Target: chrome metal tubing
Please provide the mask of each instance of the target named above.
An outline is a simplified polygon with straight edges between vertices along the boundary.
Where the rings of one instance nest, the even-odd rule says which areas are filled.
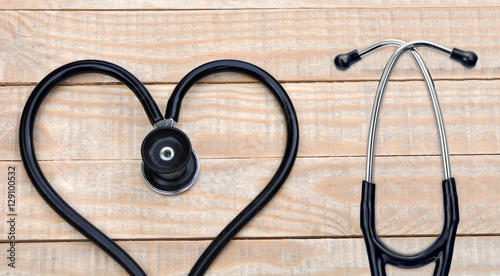
[[[403,41],[395,39],[386,39],[373,44],[363,49],[359,52],[360,56],[365,56],[374,51],[381,48],[391,46],[395,46],[399,47],[390,58],[385,67],[378,85],[372,111],[367,147],[366,172],[365,180],[372,183],[373,181],[374,146],[380,108],[388,80],[396,62],[405,51],[409,51],[416,62],[423,76],[430,95],[437,124],[440,138],[441,153],[444,172],[444,179],[452,178],[449,158],[449,154],[447,141],[443,118],[438,98],[432,78],[420,54],[414,47],[426,47],[451,56],[452,50],[443,46],[427,41],[415,41],[407,43]]]

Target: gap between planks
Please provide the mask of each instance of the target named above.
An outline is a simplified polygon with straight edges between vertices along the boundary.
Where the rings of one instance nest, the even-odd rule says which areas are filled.
[[[283,81],[277,81],[281,84],[311,84],[316,83],[321,84],[352,83],[359,83],[363,82],[367,83],[372,82],[378,82],[380,79],[349,79],[341,80],[343,79],[324,80],[318,79],[320,80],[301,80],[295,81],[291,80]],[[64,81],[56,86],[79,86],[83,85],[92,86],[120,86],[125,84],[118,82],[68,82]],[[216,85],[233,84],[235,85],[240,84],[250,84],[261,83],[258,81],[252,79],[248,81],[204,81],[202,80],[195,83],[198,84],[208,85],[212,84]],[[456,82],[471,81],[498,81],[500,78],[493,77],[491,78],[462,78],[458,79],[446,78],[433,78],[433,82],[448,81]],[[10,86],[19,87],[25,87],[36,86],[39,82],[0,82],[0,87],[6,87]],[[390,82],[400,83],[411,82],[421,82],[425,79],[389,79]],[[167,81],[165,82],[140,82],[144,85],[175,85],[179,83]]]
[[[140,161],[143,159],[37,159],[37,161],[50,162],[65,162],[69,161],[74,162],[97,162],[130,161]],[[266,156],[262,157],[199,157],[200,160],[242,160],[265,159],[279,159],[279,157],[271,156]],[[339,158],[366,157],[366,155],[342,155],[320,156],[297,156],[296,159],[318,159]],[[375,157],[380,158],[413,157],[432,157],[441,156],[441,154],[420,154],[400,155],[396,154],[392,155],[381,155],[375,154]],[[449,154],[449,156],[460,156],[464,157],[471,156],[469,157],[482,156],[500,156],[500,154],[496,153],[462,153],[460,154]],[[1,160],[0,158],[0,162],[18,162],[22,161],[21,159],[17,160]]]
[[[85,9],[58,8],[42,8],[36,9],[18,8],[20,9],[12,8],[0,9],[0,11],[41,12],[47,11],[70,12],[130,12],[134,11],[139,12],[194,12],[217,11],[267,11],[271,10],[278,11],[282,10],[285,11],[308,10],[351,10],[355,9],[362,10],[382,10],[405,9],[411,8],[428,9],[470,8],[498,8],[500,5],[487,5],[467,4],[445,5],[441,4],[436,6],[422,5],[407,6],[401,5],[376,6],[372,7],[347,5],[342,5],[334,7],[329,6],[301,7],[292,7],[288,8],[282,7],[273,7],[263,8],[259,7],[225,8],[194,8],[190,9],[180,8],[177,9],[173,8],[153,8],[149,9],[141,8],[132,8],[128,9],[124,8],[115,9],[105,8]]]
[[[247,237],[236,237],[230,240],[238,240],[243,241],[247,240],[254,241],[265,241],[300,240],[313,240],[330,239],[335,240],[358,239],[364,237],[361,235],[346,235],[342,236],[332,235],[325,235],[323,236],[277,236],[267,237],[263,236],[259,237],[255,237],[251,236]],[[149,238],[111,239],[116,242],[133,242],[164,241],[212,241],[216,237],[197,237],[193,238]],[[89,242],[89,240],[85,238],[86,239],[66,239],[58,240],[42,239],[20,240],[16,240],[16,243],[22,243],[26,244],[33,243],[48,243],[77,242]],[[435,238],[439,236],[439,234],[427,235],[420,235],[378,235],[378,237],[386,239],[409,238]],[[465,238],[470,237],[500,237],[500,233],[492,233],[488,234],[481,233],[477,234],[456,234],[456,237],[461,237]],[[1,239],[0,244],[5,243],[10,243],[11,241]]]

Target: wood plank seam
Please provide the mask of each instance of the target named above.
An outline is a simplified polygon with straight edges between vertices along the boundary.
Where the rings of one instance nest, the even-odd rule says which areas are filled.
[[[291,84],[310,84],[315,83],[330,84],[353,83],[362,82],[360,83],[378,82],[378,79],[356,79],[348,80],[335,79],[331,80],[300,80],[294,81],[290,80],[280,81],[280,84],[284,85]],[[123,84],[119,82],[68,82],[66,81],[58,84],[58,87],[63,87],[80,86],[84,85],[89,86],[122,86]],[[237,84],[257,84],[260,82],[249,80],[250,81],[233,80],[235,81],[220,80],[206,81],[202,80],[196,83],[199,85]],[[462,82],[471,81],[498,81],[500,78],[492,77],[494,76],[486,78],[463,78],[459,79],[443,78],[433,78],[434,83],[444,82],[445,81]],[[39,82],[22,82],[18,83],[0,82],[0,87],[6,87],[10,86],[19,87],[27,87],[36,86]],[[171,82],[167,81],[165,82],[140,82],[144,85],[175,85],[179,82],[175,81]],[[390,82],[398,83],[415,82],[422,82],[424,79],[406,79],[390,79]]]

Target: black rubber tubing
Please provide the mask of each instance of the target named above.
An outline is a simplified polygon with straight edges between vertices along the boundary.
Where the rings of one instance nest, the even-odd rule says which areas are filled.
[[[152,125],[163,119],[160,111],[148,91],[134,76],[124,69],[111,63],[95,60],[82,60],[65,65],[55,70],[47,76],[37,85],[27,101],[21,119],[19,136],[21,156],[24,166],[31,181],[44,200],[65,220],[114,259],[131,275],[146,275],[137,263],[119,246],[74,210],[60,197],[47,180],[41,170],[36,157],[33,141],[34,124],[37,112],[47,94],[61,81],[75,75],[85,73],[99,73],[108,75],[119,80],[129,87],[139,99]],[[233,60],[221,60],[205,64],[195,69],[182,79],[173,92],[167,107],[167,114],[171,114],[170,118],[178,120],[182,99],[192,85],[205,76],[219,72],[228,71],[239,72],[254,77],[270,89],[278,101],[284,113],[287,129],[287,141],[284,156],[280,165],[274,176],[264,189],[213,241],[198,260],[189,275],[199,275],[203,274],[221,251],[229,242],[272,198],[279,190],[284,183],[291,171],[297,155],[299,138],[298,120],[292,103],[282,86],[269,74],[256,66],[245,62]]]
[[[229,242],[274,196],[279,190],[286,180],[291,171],[295,161],[298,149],[299,141],[299,132],[297,116],[292,103],[286,92],[279,82],[268,73],[262,69],[256,66],[246,62],[234,60],[218,60],[200,66],[189,73],[180,81],[174,90],[168,102],[165,118],[171,118],[178,121],[182,100],[190,88],[199,80],[209,75],[226,71],[241,73],[254,78],[266,86],[273,94],[280,105],[285,117],[287,132],[287,139],[285,151],[281,164],[270,181],[251,203],[240,212],[220,233],[208,246],[190,271],[189,275],[203,275],[221,251]]]
[[[390,264],[397,267],[404,268],[417,268],[432,262],[436,263],[433,276],[443,276],[448,275],[451,265],[455,239],[459,221],[459,207],[455,179],[452,177],[442,181],[444,209],[444,225],[441,234],[434,243],[424,250],[418,253],[407,255],[396,252],[385,245],[379,238],[376,232],[375,221],[375,190],[376,186],[374,183],[363,181],[362,190],[360,224],[366,245],[370,268],[373,276],[386,276],[385,265]]]
[[[27,101],[21,117],[19,137],[21,155],[25,169],[32,183],[41,196],[51,207],[55,211],[65,220],[82,234],[108,254],[126,270],[130,275],[146,275],[139,265],[118,245],[83,217],[64,201],[52,187],[42,172],[37,160],[33,140],[35,119],[38,111],[44,99],[53,88],[63,80],[75,75],[86,73],[99,73],[111,76],[122,82],[130,88],[139,99],[142,104],[147,115],[152,124],[163,119],[160,110],[145,87],[130,73],[124,69],[114,64],[102,61],[94,60],[83,60],[67,64],[55,70],[45,77],[34,89]]]

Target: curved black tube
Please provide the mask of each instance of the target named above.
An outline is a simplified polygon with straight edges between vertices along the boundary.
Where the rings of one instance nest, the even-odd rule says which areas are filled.
[[[453,177],[442,181],[444,209],[444,224],[443,229],[439,237],[433,244],[423,251],[412,255],[404,255],[396,252],[385,246],[376,233],[375,220],[375,184],[367,181],[363,181],[362,189],[361,212],[360,223],[366,245],[370,267],[373,276],[386,276],[385,265],[388,264],[403,268],[417,268],[425,265],[431,262],[435,261],[436,263],[433,275],[438,276],[448,275],[451,265],[452,258],[456,233],[459,222],[459,212],[458,197],[456,187],[455,180]]]
[[[94,60],[85,60],[71,63],[54,70],[37,85],[27,101],[21,119],[19,136],[21,156],[28,175],[36,189],[48,204],[64,219],[113,258],[131,275],[146,275],[137,263],[120,247],[68,205],[55,191],[45,177],[41,170],[36,157],[33,141],[33,134],[36,115],[45,97],[57,84],[65,79],[78,74],[87,73],[99,73],[108,75],[117,79],[129,87],[139,99],[143,106],[150,121],[153,125],[163,118],[156,104],[147,90],[134,76],[119,66],[107,62]],[[297,155],[299,138],[297,117],[291,101],[283,88],[273,77],[263,70],[246,62],[231,60],[222,60],[205,64],[195,69],[184,78],[175,89],[168,103],[167,114],[171,114],[170,118],[178,119],[182,99],[192,85],[205,76],[218,72],[227,71],[239,72],[252,76],[268,87],[275,96],[279,103],[285,116],[287,128],[287,143],[283,159],[277,171],[269,183],[264,189],[215,239],[204,252],[191,271],[190,275],[202,275],[224,247],[272,198],[278,191],[290,173]]]
[[[285,116],[287,131],[287,140],[285,152],[281,163],[273,177],[267,185],[252,202],[231,221],[210,244],[203,253],[190,271],[189,275],[201,275],[205,273],[210,265],[222,250],[229,242],[273,197],[281,187],[287,178],[291,171],[295,161],[298,149],[299,137],[298,120],[292,103],[285,90],[269,73],[254,65],[242,61],[232,60],[218,60],[200,66],[189,73],[181,80],[174,90],[169,100],[165,118],[171,118],[178,122],[182,99],[191,87],[199,80],[209,75],[220,72],[227,71],[242,73],[252,77],[264,84],[273,94],[279,103]]]
[[[67,64],[53,71],[40,82],[35,88],[28,99],[21,117],[19,137],[21,155],[25,169],[32,183],[42,197],[60,216],[81,233],[93,242],[114,259],[130,274],[135,275],[146,275],[137,263],[119,246],[103,233],[95,227],[72,208],[62,199],[52,187],[42,172],[36,157],[33,141],[33,134],[36,115],[44,99],[53,88],[63,80],[75,75],[85,73],[99,73],[111,76],[122,82],[130,88],[138,98],[142,105],[149,119],[152,124],[163,119],[158,107],[145,87],[130,73],[124,69],[114,64],[102,61],[94,60],[84,60]]]

